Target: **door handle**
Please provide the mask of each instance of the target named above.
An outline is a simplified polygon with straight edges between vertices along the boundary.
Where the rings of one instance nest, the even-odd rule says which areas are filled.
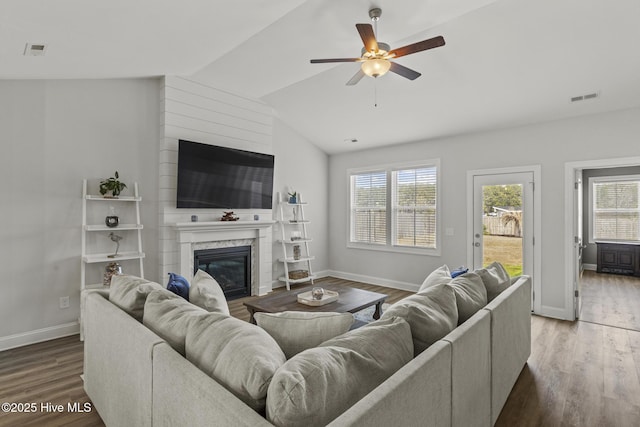
[[[476,247],[480,247],[480,243],[479,242],[475,242],[474,245]]]

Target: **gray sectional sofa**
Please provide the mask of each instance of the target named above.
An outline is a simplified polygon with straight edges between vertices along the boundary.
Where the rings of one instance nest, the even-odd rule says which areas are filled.
[[[494,424],[511,390],[530,354],[531,332],[531,279],[525,275],[513,279],[510,286],[459,326],[412,359],[372,391],[330,422],[329,426],[490,426]],[[83,294],[85,351],[84,372],[85,390],[107,426],[272,426],[268,420],[194,365],[159,336],[110,301],[108,291],[94,291]]]

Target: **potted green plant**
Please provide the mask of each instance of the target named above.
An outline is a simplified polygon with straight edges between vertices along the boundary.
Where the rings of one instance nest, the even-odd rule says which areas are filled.
[[[114,177],[109,178],[101,181],[99,187],[100,194],[107,197],[117,198],[123,189],[127,188],[126,184],[120,181],[118,171],[115,171]]]

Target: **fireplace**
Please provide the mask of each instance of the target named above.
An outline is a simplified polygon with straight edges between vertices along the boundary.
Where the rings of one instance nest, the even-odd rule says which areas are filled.
[[[206,272],[216,279],[223,291],[227,300],[230,300],[251,295],[251,246],[224,247],[218,248],[194,250],[194,272],[200,269]]]
[[[194,252],[201,250],[217,249],[230,247],[251,246],[250,275],[249,291],[250,295],[265,295],[272,291],[272,226],[275,221],[269,220],[241,221],[208,221],[175,223],[176,235],[179,250],[176,268],[172,267],[188,280],[192,280],[195,266]]]

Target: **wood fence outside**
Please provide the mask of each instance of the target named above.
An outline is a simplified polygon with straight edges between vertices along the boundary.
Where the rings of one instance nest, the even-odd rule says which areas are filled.
[[[522,236],[521,232],[514,222],[511,222],[506,225],[503,222],[501,217],[495,216],[483,216],[484,233],[490,235],[513,236],[521,237]]]

